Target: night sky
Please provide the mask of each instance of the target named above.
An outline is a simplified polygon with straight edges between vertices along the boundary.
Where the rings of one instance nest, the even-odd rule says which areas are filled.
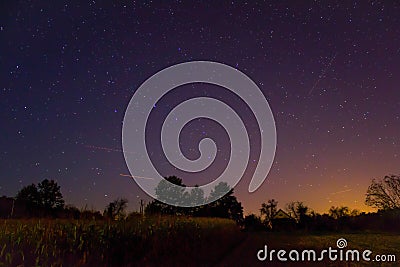
[[[128,197],[130,210],[137,209],[140,198],[150,200],[129,176],[124,159],[121,144],[122,122],[126,108],[135,91],[147,78],[168,66],[194,60],[216,61],[235,67],[253,79],[265,95],[275,116],[278,140],[275,161],[267,179],[257,192],[249,194],[247,189],[257,156],[257,132],[252,115],[242,102],[222,88],[204,84],[182,86],[165,96],[153,111],[149,128],[149,147],[161,173],[165,175],[179,175],[187,185],[201,184],[218,177],[229,159],[229,143],[226,132],[217,123],[204,119],[197,120],[185,127],[181,137],[181,147],[187,157],[194,159],[198,156],[198,142],[204,137],[215,138],[218,148],[218,156],[212,167],[192,177],[171,167],[163,156],[158,132],[166,115],[178,103],[195,96],[210,96],[227,102],[243,117],[250,132],[253,150],[245,176],[234,190],[247,212],[257,212],[262,202],[274,197],[281,208],[289,201],[303,201],[317,212],[325,212],[333,205],[344,205],[362,210],[370,210],[364,203],[366,190],[372,179],[400,173],[400,4],[388,1],[326,2],[305,1],[289,3],[200,2],[142,3],[115,4],[93,1],[86,3],[54,1],[7,1],[0,5],[0,195],[14,196],[22,186],[52,178],[59,183],[66,202],[81,207],[103,209],[107,203],[118,197]]]

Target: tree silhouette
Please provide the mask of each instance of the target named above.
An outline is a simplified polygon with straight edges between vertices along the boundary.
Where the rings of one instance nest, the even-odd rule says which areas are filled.
[[[307,220],[309,211],[309,207],[307,207],[304,203],[299,201],[294,201],[296,202],[289,202],[286,206],[285,210],[299,223],[301,224],[305,222]]]
[[[60,186],[53,180],[50,180],[46,179],[44,180],[38,184],[38,191],[39,193],[41,206],[45,208],[46,210],[59,209],[64,207],[64,202],[62,194],[60,190]]]
[[[278,202],[273,199],[271,199],[266,202],[268,203],[262,203],[260,211],[261,213],[261,215],[265,215],[268,220],[272,219],[276,213],[277,209],[277,206]]]
[[[204,191],[201,189],[196,185],[190,192],[188,199],[188,204],[193,205],[199,203],[203,203],[204,205],[205,200],[206,200],[204,196]],[[197,207],[188,208],[184,209],[187,211],[184,213],[189,214],[195,216],[200,216],[204,215],[204,206],[195,206]]]
[[[355,216],[359,216],[361,213],[359,210],[355,209],[354,209],[350,212],[350,216],[355,217]]]
[[[372,182],[367,191],[365,203],[370,206],[377,208],[381,210],[400,209],[400,176],[396,175],[389,176],[385,176],[383,180],[377,181],[373,178]]]
[[[170,202],[177,204],[186,204],[190,199],[189,194],[185,190],[185,186],[180,178],[174,176],[170,176],[160,181],[155,190],[157,198],[153,201],[148,204],[145,208],[145,213],[152,214],[158,213],[171,215],[178,214],[184,214],[190,211],[187,209],[163,203],[162,201]],[[174,186],[168,183],[169,182],[180,187]]]
[[[37,185],[33,184],[24,187],[16,194],[16,200],[24,202],[31,216],[32,215],[37,215],[38,211],[37,209],[42,209],[47,214],[52,212],[58,209],[62,209],[64,206],[64,202],[62,194],[60,190],[60,186],[53,180],[45,179]]]
[[[232,190],[226,182],[219,182],[221,183],[217,184],[211,192],[209,198],[209,200],[214,201],[229,193],[230,195],[233,193],[229,192]]]
[[[227,183],[222,182],[217,185],[213,189],[210,194],[209,199],[214,200],[214,202],[208,204],[206,208],[208,212],[208,216],[226,218],[232,219],[240,223],[243,219],[243,208],[241,204],[233,194],[234,190],[229,187]]]
[[[23,187],[17,194],[16,196],[16,200],[24,203],[26,207],[28,212],[30,215],[34,215],[35,211],[37,211],[37,208],[40,207],[40,196],[37,188],[35,184],[31,184],[31,185]]]
[[[155,191],[156,191],[157,200],[161,201],[162,202],[173,203],[177,205],[184,204],[188,197],[185,193],[185,186],[182,182],[182,179],[179,178],[175,176],[170,176],[163,179],[160,182],[157,186]],[[173,185],[169,184],[172,183]]]
[[[262,203],[260,211],[262,213],[260,214],[265,216],[265,219],[264,221],[271,229],[272,225],[272,220],[275,215],[277,211],[277,206],[278,202],[273,199],[271,199],[266,202],[268,203]]]
[[[119,198],[108,204],[104,211],[104,216],[114,220],[120,220],[125,218],[125,211],[127,207],[128,200],[123,198]]]
[[[329,215],[335,219],[339,219],[348,216],[350,216],[350,210],[349,208],[345,206],[337,207],[332,206],[329,211]]]
[[[243,208],[241,204],[233,194],[233,189],[230,188],[227,183],[222,182],[215,186],[207,200],[215,201],[206,205],[191,207],[179,207],[163,203],[161,200],[167,200],[188,205],[196,203],[203,203],[206,201],[203,190],[196,185],[190,192],[185,192],[185,185],[183,184],[181,179],[175,176],[164,178],[175,185],[180,185],[181,188],[174,187],[162,180],[156,188],[157,199],[148,204],[145,209],[145,213],[150,214],[154,214],[158,213],[162,214],[181,215],[202,216],[228,218],[240,222],[243,218]],[[218,197],[223,196],[222,199]]]
[[[205,201],[204,195],[204,191],[201,189],[196,185],[195,188],[192,189],[190,193],[189,198],[190,203],[194,204],[195,203],[204,203]]]

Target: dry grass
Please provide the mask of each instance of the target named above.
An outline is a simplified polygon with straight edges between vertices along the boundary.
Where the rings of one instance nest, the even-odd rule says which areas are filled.
[[[228,220],[211,218],[157,217],[143,218],[138,217],[129,221],[114,222],[100,221],[48,220],[6,220],[0,221],[0,266],[132,266],[142,265],[149,266],[162,264],[163,266],[192,265],[194,261],[199,265],[208,265],[218,261],[235,246],[242,241],[243,235],[232,221]]]
[[[0,266],[216,266],[359,266],[399,266],[400,250],[400,238],[399,234],[377,233],[331,233],[317,234],[291,233],[241,232],[234,222],[230,220],[211,218],[161,217],[139,217],[126,221],[117,222],[99,221],[55,220],[0,220]],[[281,263],[277,261],[272,262],[261,262],[257,260],[256,252],[267,244],[268,248],[277,250],[282,249],[313,249],[320,251],[329,247],[336,248],[336,240],[344,237],[348,243],[347,249],[371,250],[375,254],[395,254],[398,262],[393,263],[379,264],[375,262],[334,262],[326,261],[315,264],[294,262]]]

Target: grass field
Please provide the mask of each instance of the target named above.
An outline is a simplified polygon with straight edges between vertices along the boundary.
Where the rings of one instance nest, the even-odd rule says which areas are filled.
[[[3,266],[136,266],[154,266],[158,265],[173,266],[176,261],[184,265],[190,265],[194,262],[205,265],[214,264],[243,240],[244,236],[232,221],[222,219],[192,218],[153,217],[151,218],[139,218],[125,222],[53,220],[4,220],[0,222],[0,261]]]
[[[256,232],[251,233],[243,232],[230,220],[210,218],[160,217],[143,218],[139,217],[125,222],[54,220],[47,219],[41,220],[0,220],[0,266],[268,266],[298,266],[300,263],[259,262],[256,257],[257,251],[268,245],[268,249],[313,249],[317,250],[326,249],[330,246],[336,249],[336,240],[344,237],[348,243],[347,249],[370,249],[375,254],[393,254],[400,258],[400,238],[399,234],[365,233],[325,234],[276,233]],[[356,263],[334,262],[324,261],[317,266],[381,266],[376,262],[369,264],[362,262]],[[396,263],[388,263],[382,266],[400,266],[398,258]]]
[[[249,233],[245,241],[240,244],[223,262],[222,266],[400,266],[400,237],[398,233],[394,234],[384,233],[321,233],[317,234],[313,233],[289,233],[277,232],[259,233]],[[289,260],[286,262],[279,262],[275,253],[273,262],[266,260],[260,262],[255,254],[267,244],[269,251],[273,249],[277,251],[283,249],[288,252],[293,249],[300,251],[304,249],[312,249],[319,253],[324,249],[331,247],[338,250],[336,242],[339,238],[344,238],[347,242],[347,246],[343,249],[344,251],[357,249],[361,252],[367,249],[373,252],[370,257],[370,262],[363,261],[360,256],[361,261],[357,262],[353,261],[329,261],[325,255],[323,262],[294,262]],[[396,255],[396,262],[380,262],[374,261],[374,255]],[[241,259],[248,259],[246,263],[242,264]],[[288,258],[288,253],[285,257]]]

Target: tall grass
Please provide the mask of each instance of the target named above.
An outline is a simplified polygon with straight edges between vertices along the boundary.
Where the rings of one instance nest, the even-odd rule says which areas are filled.
[[[167,266],[188,265],[208,265],[219,260],[243,239],[243,235],[233,221],[213,218],[157,217],[138,218],[118,222],[110,221],[46,220],[0,220],[0,266],[131,266],[142,265],[146,266],[159,265]]]

